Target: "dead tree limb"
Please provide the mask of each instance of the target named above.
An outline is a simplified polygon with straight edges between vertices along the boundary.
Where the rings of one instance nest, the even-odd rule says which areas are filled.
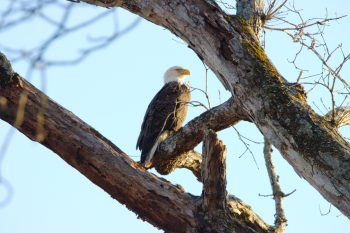
[[[204,211],[210,214],[217,212],[224,212],[227,207],[227,203],[226,198],[227,198],[226,183],[226,147],[221,141],[217,139],[217,136],[214,131],[208,130],[205,135],[203,142],[203,156],[202,171],[203,193],[202,192],[203,200],[203,207]]]
[[[271,233],[273,228],[265,223],[256,215],[245,215],[249,210],[250,207],[246,205],[237,206],[241,201],[235,197],[227,194],[226,185],[226,147],[218,138],[216,134],[213,130],[207,129],[203,141],[203,147],[202,151],[203,155],[202,172],[202,179],[203,187],[201,199],[198,205],[198,216],[202,224],[199,225],[198,232],[216,232],[225,233],[240,232],[248,230],[252,232],[257,232],[266,231]],[[246,218],[250,220],[242,222],[240,219],[244,219]]]
[[[276,212],[275,217],[275,221],[274,232],[277,233],[282,233],[285,229],[287,226],[287,221],[286,217],[284,213],[283,204],[283,199],[285,195],[280,188],[279,179],[272,161],[272,148],[270,143],[265,139],[264,146],[264,155],[266,166],[272,189],[273,194],[273,198],[275,201],[275,210]]]
[[[199,157],[197,156],[193,157],[193,153],[188,153],[202,141],[206,130],[209,128],[215,131],[219,131],[235,124],[242,120],[249,120],[247,115],[238,105],[238,103],[235,98],[230,98],[229,100],[220,105],[213,108],[209,111],[207,111],[192,120],[173,135],[160,144],[158,150],[155,155],[153,160],[157,171],[162,174],[168,174],[178,167],[183,167],[183,164],[189,164],[185,161],[193,160],[196,164],[200,164]],[[198,175],[200,174],[200,166],[195,165],[190,170]],[[192,155],[192,157],[188,156]]]

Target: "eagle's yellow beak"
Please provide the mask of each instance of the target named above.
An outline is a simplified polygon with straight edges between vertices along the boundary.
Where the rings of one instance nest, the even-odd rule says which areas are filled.
[[[181,75],[190,75],[190,73],[191,75],[190,70],[186,69],[183,69],[179,72],[181,72]]]

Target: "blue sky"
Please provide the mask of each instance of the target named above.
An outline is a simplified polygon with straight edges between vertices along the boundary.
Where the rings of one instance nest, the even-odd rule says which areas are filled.
[[[167,67],[178,65],[191,69],[191,76],[187,79],[191,86],[205,88],[205,70],[201,61],[181,40],[166,30],[143,20],[135,29],[122,36],[109,47],[92,55],[79,65],[49,68],[46,73],[46,92],[49,97],[71,111],[104,135],[134,159],[139,160],[139,152],[135,150],[136,141],[147,105],[163,84],[162,76]],[[85,232],[141,232],[148,233],[161,232],[149,224],[138,219],[136,215],[120,204],[49,150],[16,132],[0,165],[1,173],[12,185],[14,192],[10,203],[0,209],[0,228],[2,233]],[[297,175],[289,164],[275,151],[273,156],[280,179],[283,191],[287,193],[296,190],[294,194],[285,199],[285,209],[289,224],[286,233],[305,232],[350,232],[350,222],[333,207],[328,215],[321,217],[320,210],[324,213],[328,211],[330,205],[308,183]],[[241,156],[245,149],[244,145],[240,142],[234,129],[230,128],[219,133],[219,137],[224,141],[228,148],[227,173],[228,191],[242,199],[269,223],[274,223],[274,200],[258,195],[271,193],[267,175],[265,170],[261,144],[250,143],[257,165],[251,155],[247,153]],[[292,58],[297,48],[284,34],[267,32],[267,53],[280,72],[289,80],[295,80],[299,74],[287,60]],[[29,21],[19,28],[1,34],[0,43],[16,48],[26,48],[35,43],[40,43],[51,32],[49,27],[39,21]],[[107,18],[102,24],[96,25],[82,34],[64,38],[62,42],[56,44],[47,52],[50,58],[64,58],[73,56],[75,51],[85,43],[86,36],[98,36],[111,29]],[[306,1],[296,0],[296,6],[303,8],[305,17],[323,17],[327,7],[329,16],[350,14],[350,1],[345,0],[325,1]],[[350,22],[348,18],[333,23],[327,31],[327,38],[331,46],[343,43],[345,51],[350,51],[348,27]],[[165,178],[184,187],[186,191],[198,195],[201,191],[201,186],[190,172],[178,170]],[[229,96],[213,74],[209,72],[208,80],[209,92],[213,106],[225,101]],[[242,122],[236,127],[242,134],[261,143],[263,138],[254,125]],[[135,16],[118,9],[118,20],[120,28],[124,28],[134,20]],[[311,70],[316,70],[320,67],[314,56],[309,55],[300,62]],[[310,103],[326,97],[327,93],[321,89],[311,93]],[[27,72],[27,65],[23,62],[14,63],[15,70],[25,77]],[[0,142],[3,142],[10,127],[0,120]],[[43,87],[43,82],[39,73],[34,72],[30,81],[37,87]],[[205,109],[190,107],[187,121],[201,113]],[[102,10],[92,6],[80,10],[86,14]],[[193,100],[204,101],[203,95],[198,92],[192,95]],[[76,13],[71,22],[82,20],[83,14]],[[4,198],[5,190],[0,185],[0,198]],[[349,77],[349,68],[344,75],[345,79]],[[55,15],[55,9],[51,9],[48,13]]]

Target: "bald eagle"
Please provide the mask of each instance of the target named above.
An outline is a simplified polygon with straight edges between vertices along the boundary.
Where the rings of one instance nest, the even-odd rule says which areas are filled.
[[[145,114],[141,128],[140,134],[138,138],[136,148],[141,150],[141,163],[146,167],[151,167],[151,161],[155,153],[160,142],[180,128],[185,119],[187,112],[187,105],[190,100],[190,90],[188,85],[184,83],[184,75],[190,75],[190,71],[178,66],[174,66],[167,70],[164,75],[164,85],[160,91],[156,94],[150,103]]]

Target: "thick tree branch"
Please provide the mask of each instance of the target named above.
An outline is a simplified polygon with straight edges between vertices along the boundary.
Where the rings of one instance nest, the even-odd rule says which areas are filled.
[[[200,164],[201,160],[199,154],[195,155],[192,153],[187,153],[190,151],[201,142],[207,129],[209,128],[215,131],[219,131],[237,123],[241,120],[248,120],[247,116],[238,105],[234,98],[230,98],[229,100],[218,106],[217,106],[195,118],[188,123],[173,135],[160,144],[158,150],[153,159],[156,170],[162,174],[168,174],[178,167],[183,167],[183,163],[188,164],[187,161],[192,160],[197,164]],[[195,166],[189,169],[196,174],[199,179],[200,170],[200,166],[193,165]]]
[[[306,103],[296,98],[289,89],[286,80],[281,76],[265,54],[249,25],[237,17],[229,16],[209,0],[194,0],[182,1],[178,0],[166,1],[118,0],[110,1],[84,0],[86,2],[102,6],[120,6],[152,22],[165,27],[188,43],[189,47],[195,51],[212,70],[227,89],[231,91],[239,105],[249,114],[250,118],[264,135],[281,153],[299,175],[303,177],[346,216],[350,217],[350,184],[348,179],[350,172],[350,149],[348,144],[329,123],[315,113]]]
[[[178,163],[173,167],[181,168],[185,168],[189,170],[196,176],[197,180],[201,181],[201,170],[202,156],[198,153],[193,150],[181,154],[183,155],[180,156],[184,158],[182,159],[178,159],[177,161]],[[164,172],[164,170],[160,170],[158,166],[157,167],[157,171],[161,171]]]
[[[230,214],[233,218],[238,219],[245,219],[244,223],[245,222],[249,222],[250,223],[248,226],[253,229],[254,229],[258,232],[262,231],[266,231],[270,233],[272,233],[274,228],[273,226],[270,226],[263,221],[262,220],[258,215],[246,215],[246,213],[248,213],[252,212],[252,208],[244,203],[243,201],[232,195],[228,195],[228,197],[227,202]]]

